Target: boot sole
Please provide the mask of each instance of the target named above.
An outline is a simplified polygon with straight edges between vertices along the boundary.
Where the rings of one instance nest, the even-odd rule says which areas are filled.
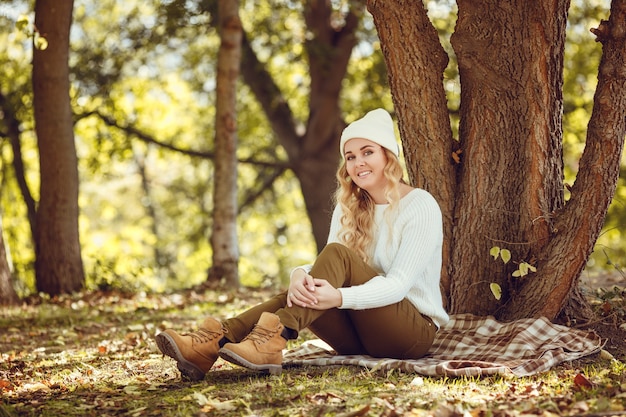
[[[220,357],[227,361],[246,368],[259,372],[263,372],[268,373],[274,375],[280,375],[282,371],[282,365],[270,364],[264,364],[260,365],[250,362],[244,358],[237,354],[227,349],[221,348],[219,352]]]
[[[184,378],[193,381],[200,381],[204,379],[206,373],[192,363],[185,359],[172,338],[167,334],[161,333],[155,336],[156,343],[160,351],[164,354],[176,360],[178,368]]]

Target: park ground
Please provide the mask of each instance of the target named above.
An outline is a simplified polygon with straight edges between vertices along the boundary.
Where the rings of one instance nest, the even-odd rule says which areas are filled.
[[[624,276],[617,274],[583,278],[582,283],[599,315],[597,321],[587,325],[607,340],[603,352],[572,362],[564,363],[545,373],[531,377],[494,376],[478,378],[433,378],[398,372],[378,372],[358,367],[300,367],[285,369],[281,375],[259,375],[219,360],[203,382],[182,381],[173,361],[160,355],[153,336],[164,328],[195,329],[204,316],[228,317],[266,298],[271,290],[250,289],[228,292],[191,290],[175,294],[147,294],[142,292],[98,291],[49,299],[32,296],[20,306],[0,310],[0,416],[393,416],[598,416],[626,415],[626,305],[624,301]]]

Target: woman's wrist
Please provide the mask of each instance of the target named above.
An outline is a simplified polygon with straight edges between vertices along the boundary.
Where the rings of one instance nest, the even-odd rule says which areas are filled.
[[[294,277],[299,273],[300,273],[299,271],[306,273],[306,272],[302,267],[298,267],[294,269],[293,269],[290,274],[290,281],[293,281]]]

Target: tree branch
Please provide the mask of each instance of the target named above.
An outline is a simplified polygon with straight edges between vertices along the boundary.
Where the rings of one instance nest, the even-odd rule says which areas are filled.
[[[344,24],[339,28],[332,18],[333,11],[330,2],[323,0],[312,0],[307,2],[304,15],[307,26],[315,36],[305,42],[305,46],[309,60],[311,84],[309,105],[310,113],[307,125],[306,144],[306,153],[316,153],[333,146],[338,134],[345,125],[337,126],[343,123],[338,105],[338,99],[347,70],[348,65],[353,49],[357,42],[356,32],[360,18],[364,11],[364,5],[361,1],[356,3],[356,7],[352,7],[346,15]]]
[[[598,83],[594,97],[593,111],[589,122],[586,143],[579,165],[579,171],[571,191],[571,197],[563,210],[557,213],[553,240],[550,245],[551,252],[547,254],[547,268],[552,268],[562,276],[571,276],[573,281],[564,283],[551,290],[540,313],[550,317],[556,316],[563,306],[559,300],[567,300],[566,294],[575,287],[576,280],[582,271],[600,233],[610,204],[615,193],[626,132],[626,72],[623,64],[626,59],[626,1],[613,0],[611,8],[611,14],[608,21],[602,21],[598,31],[602,34],[598,39],[603,45],[603,52],[598,71]],[[569,254],[566,259],[556,256],[555,252]],[[551,265],[552,260],[559,260],[559,265]]]
[[[282,93],[265,67],[258,59],[248,40],[248,35],[244,32],[242,43],[242,57],[241,74],[244,81],[250,88],[261,105],[279,141],[286,151],[290,160],[296,160],[299,154],[299,145],[300,137],[296,132],[296,128],[293,114],[287,102]]]
[[[21,149],[20,137],[21,133],[20,126],[20,122],[17,118],[16,114],[10,102],[5,95],[0,92],[0,107],[4,113],[4,119],[7,126],[7,135],[11,143],[13,154],[13,165],[17,182],[27,208],[28,218],[32,236],[34,239],[36,227],[36,203],[28,186],[25,176],[25,172]]]
[[[75,114],[76,120],[78,120],[92,116],[96,116],[108,126],[116,128],[138,138],[145,143],[153,144],[159,147],[178,153],[193,157],[204,159],[214,159],[215,153],[208,151],[201,151],[181,148],[174,145],[157,140],[153,136],[137,127],[127,124],[120,123],[114,118],[108,115],[103,114],[97,110]],[[263,167],[286,169],[290,168],[290,164],[286,161],[262,161],[251,158],[239,159],[237,162]]]
[[[257,177],[257,182],[261,182],[256,188],[252,189],[248,189],[248,191],[240,203],[238,212],[240,213],[246,208],[253,204],[264,192],[271,188],[277,178],[278,178],[285,172],[285,168],[276,167],[268,174],[264,175],[260,172]]]

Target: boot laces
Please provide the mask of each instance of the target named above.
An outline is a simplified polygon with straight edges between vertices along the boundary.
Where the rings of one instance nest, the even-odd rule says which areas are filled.
[[[220,336],[220,332],[217,332],[202,328],[199,328],[198,330],[192,333],[185,334],[191,336],[192,340],[197,343],[206,343]]]
[[[266,342],[273,337],[276,332],[277,331],[273,330],[267,329],[256,324],[253,329],[243,340],[250,340],[254,342],[262,343]]]

